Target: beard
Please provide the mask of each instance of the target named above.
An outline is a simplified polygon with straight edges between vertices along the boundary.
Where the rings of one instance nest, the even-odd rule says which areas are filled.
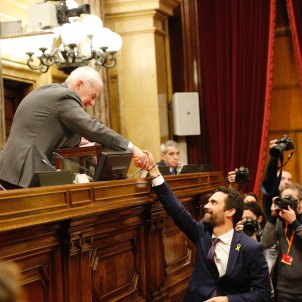
[[[204,216],[202,220],[205,224],[209,225],[212,229],[215,227],[222,225],[224,222],[224,218],[223,213],[213,214],[215,213],[207,211]]]

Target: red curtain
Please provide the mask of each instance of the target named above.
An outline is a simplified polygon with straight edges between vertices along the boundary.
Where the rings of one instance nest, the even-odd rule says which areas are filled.
[[[220,170],[226,173],[241,165],[250,168],[251,179],[246,186],[245,191],[253,191],[259,193],[267,141],[267,129],[268,123],[271,86],[274,26],[275,16],[275,0],[199,0],[198,5],[199,16],[200,50],[204,86],[202,89],[206,123],[208,158],[216,170]]]
[[[302,1],[300,0],[287,0],[287,7],[292,37],[295,54],[300,78],[300,82],[302,86],[302,55],[301,51],[302,45]]]

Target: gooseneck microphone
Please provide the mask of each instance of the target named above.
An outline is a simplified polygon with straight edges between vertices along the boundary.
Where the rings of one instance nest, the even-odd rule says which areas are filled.
[[[42,157],[41,162],[49,167],[54,171],[56,171],[56,168],[49,163],[48,161],[43,158]]]
[[[70,160],[55,152],[52,152],[53,156],[58,158],[64,161],[66,161],[72,164],[73,165],[77,166],[79,168],[85,170],[88,175],[88,176],[92,177],[91,172],[92,174],[92,171],[85,167],[71,160]]]

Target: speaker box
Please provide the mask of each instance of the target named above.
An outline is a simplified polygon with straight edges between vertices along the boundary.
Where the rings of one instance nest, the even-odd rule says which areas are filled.
[[[179,136],[196,135],[200,135],[200,126],[199,103],[199,97],[197,92],[180,92],[173,94],[172,103],[173,127],[173,134]]]

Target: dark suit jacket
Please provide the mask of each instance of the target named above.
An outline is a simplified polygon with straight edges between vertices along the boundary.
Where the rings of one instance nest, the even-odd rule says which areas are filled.
[[[91,141],[102,144],[113,150],[127,150],[129,141],[92,117],[83,109],[81,100],[77,94],[71,90],[64,84],[49,84],[41,87],[35,90],[25,97],[19,105],[15,114],[9,138],[3,150],[0,154],[0,179],[22,187],[28,187],[35,171],[51,170],[41,162],[42,158],[50,160],[53,149],[72,147],[79,145],[81,137],[84,137]]]
[[[175,223],[189,238],[196,246],[196,256],[194,268],[186,295],[185,301],[190,302],[202,302],[208,298],[215,286],[217,291],[217,296],[228,296],[230,302],[263,302],[270,301],[271,291],[267,264],[263,254],[263,250],[260,244],[243,233],[234,232],[230,250],[226,273],[223,277],[219,278],[218,269],[206,258],[211,245],[212,232],[207,225],[202,222],[195,221],[190,214],[177,199],[173,192],[165,182],[161,185],[153,188],[164,207]]]
[[[160,167],[168,167],[163,160],[162,160],[158,162],[157,165]],[[171,167],[169,167],[170,171],[170,174],[177,174],[177,170],[174,168],[171,172]]]

